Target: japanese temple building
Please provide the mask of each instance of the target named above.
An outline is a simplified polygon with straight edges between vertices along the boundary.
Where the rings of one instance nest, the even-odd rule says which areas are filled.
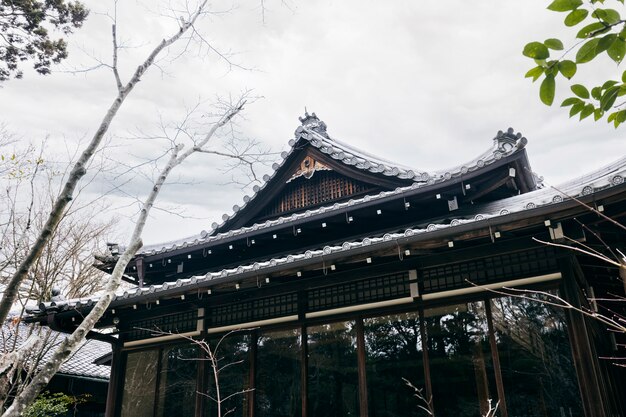
[[[217,416],[218,387],[222,415],[268,417],[427,416],[428,398],[436,416],[480,416],[497,404],[499,417],[626,416],[626,370],[625,337],[594,318],[545,302],[558,295],[572,305],[611,317],[624,313],[625,305],[610,300],[625,294],[618,267],[567,247],[575,246],[607,254],[626,248],[625,231],[614,223],[626,221],[626,157],[557,187],[547,187],[531,169],[525,147],[527,140],[512,129],[497,133],[486,152],[460,166],[429,173],[383,160],[330,137],[325,124],[313,114],[306,114],[272,175],[218,224],[192,238],[142,248],[128,267],[125,278],[137,287],[118,295],[97,327],[112,329],[114,336],[93,335],[113,343],[112,371],[107,402],[108,417]],[[71,331],[95,302],[92,298],[45,305],[29,318],[62,331]],[[218,382],[202,345],[189,340],[205,341],[219,362]],[[100,259],[99,268],[111,272],[118,249],[112,245],[110,256]],[[421,400],[406,381],[421,391]],[[556,163],[569,164],[565,155]]]

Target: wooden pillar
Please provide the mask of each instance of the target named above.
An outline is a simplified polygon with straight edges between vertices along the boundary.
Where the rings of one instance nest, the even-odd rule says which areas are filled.
[[[301,328],[301,409],[302,407],[301,413],[302,417],[307,417],[308,413],[308,401],[307,397],[308,389],[308,352],[307,329],[304,324]]]
[[[157,351],[158,356],[157,357],[157,365],[156,369],[157,373],[156,375],[155,394],[155,398],[153,406],[153,411],[152,415],[155,416],[157,415],[160,397],[163,393],[160,392],[160,386],[162,367],[163,366],[162,361],[164,349],[163,347],[159,347]]]
[[[508,412],[507,408],[500,363],[499,355],[493,322],[491,303],[491,299],[487,299],[483,302],[485,303],[490,345],[491,349],[493,363],[494,367],[496,387],[498,396],[499,406],[499,412],[501,417],[508,417]]]
[[[600,390],[602,389],[596,367],[597,359],[590,344],[590,337],[588,333],[584,315],[569,308],[566,312],[567,325],[574,363],[586,417],[603,417],[606,413],[602,394]],[[558,260],[563,277],[561,285],[561,296],[576,308],[581,308],[581,303],[578,287],[572,264],[575,260],[574,256]]]
[[[424,319],[424,312],[423,308],[419,308],[419,325],[420,335],[422,342],[423,363],[424,371],[425,390],[426,394],[426,399],[431,402],[431,408],[434,412],[434,406],[432,386],[429,363],[428,344],[428,336],[425,328]]]
[[[258,335],[258,331],[254,330],[251,335],[249,358],[250,365],[249,374],[248,391],[247,395],[248,403],[248,417],[254,417],[255,412],[256,408],[255,403],[256,396],[255,394],[257,366],[257,355]]]
[[[202,349],[199,349],[198,356],[198,361],[196,381],[195,411],[195,417],[203,417],[205,413],[205,396],[208,386],[207,382],[208,375],[207,371],[209,367],[207,366],[208,361],[206,352]]]
[[[368,412],[367,384],[366,371],[366,357],[364,337],[364,331],[363,320],[359,316],[356,320],[357,355],[358,373],[358,383],[359,401],[360,417],[368,417],[369,413]]]
[[[120,409],[123,389],[123,383],[125,363],[126,363],[125,356],[121,351],[120,347],[116,345],[112,345],[112,358],[111,371],[108,388],[106,402],[105,417],[115,417],[119,414],[118,411]]]

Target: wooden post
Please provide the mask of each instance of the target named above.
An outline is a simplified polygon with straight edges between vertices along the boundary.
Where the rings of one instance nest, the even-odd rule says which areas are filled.
[[[256,381],[257,350],[258,338],[258,331],[256,330],[251,333],[251,336],[249,358],[250,364],[248,389],[251,390],[247,392],[248,402],[248,417],[254,417],[255,413],[255,401],[256,397],[255,393]]]
[[[207,369],[208,371],[207,363],[207,359],[206,352],[202,349],[198,349],[198,363],[196,379],[195,413],[195,417],[204,417],[205,413],[205,396],[207,389],[207,376],[208,378]]]
[[[424,371],[424,376],[426,396],[427,400],[431,402],[431,407],[434,411],[434,400],[432,396],[432,385],[431,380],[429,363],[428,346],[428,336],[425,328],[424,321],[424,312],[423,308],[419,308],[419,325],[420,335],[422,342],[423,363]]]
[[[308,402],[307,398],[308,386],[308,351],[307,330],[306,326],[302,324],[301,331],[301,405],[302,409],[301,412],[302,417],[307,417],[308,411]]]
[[[359,399],[360,417],[368,417],[367,379],[366,378],[366,357],[364,337],[364,327],[362,318],[358,317],[356,320],[357,358],[358,368],[358,385]]]
[[[602,388],[596,367],[597,359],[590,344],[590,336],[587,331],[587,327],[583,313],[571,310],[566,310],[567,327],[579,386],[586,417],[601,417],[605,415],[605,408],[602,393],[600,392]],[[559,260],[559,266],[562,272],[563,278],[561,285],[562,297],[578,309],[582,306],[572,264],[575,260],[574,256]]]
[[[483,302],[485,303],[490,345],[494,367],[496,387],[498,395],[499,406],[499,410],[501,417],[508,417],[508,412],[507,408],[500,363],[498,350],[493,323],[491,304],[491,299],[487,299]]]
[[[114,417],[118,415],[118,410],[121,406],[122,394],[125,363],[125,357],[118,345],[112,345],[112,356],[111,371],[108,388],[105,408],[105,417]]]

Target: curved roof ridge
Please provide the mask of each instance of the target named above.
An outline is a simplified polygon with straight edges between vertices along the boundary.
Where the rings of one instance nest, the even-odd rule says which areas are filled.
[[[407,170],[416,170],[416,167],[412,167],[389,160],[373,154],[364,150],[356,148],[349,144],[345,142],[334,137],[328,136],[328,138],[323,138],[323,136],[313,130],[312,132],[316,135],[320,137],[324,140],[328,141],[337,145],[345,151],[352,154],[356,156],[361,156],[370,160],[379,162],[384,164],[393,166]]]

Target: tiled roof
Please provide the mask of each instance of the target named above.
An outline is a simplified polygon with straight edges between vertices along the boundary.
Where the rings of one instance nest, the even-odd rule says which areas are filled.
[[[57,374],[96,379],[102,380],[104,382],[109,381],[111,366],[94,364],[95,360],[111,352],[111,347],[108,343],[96,340],[87,340],[81,344],[79,348],[66,362],[62,364]],[[12,324],[4,324],[0,333],[0,350],[11,349],[17,334],[17,341],[16,346],[18,347],[28,338],[30,326],[23,324],[18,324],[16,334],[16,325]],[[46,344],[43,359],[40,363],[41,364],[51,356],[55,349],[61,342],[66,335],[47,329],[41,329],[42,332],[51,332],[47,343]]]
[[[461,165],[433,173],[422,172],[398,165],[367,154],[328,136],[325,131],[315,127],[304,125],[296,129],[296,140],[290,141],[291,150],[282,154],[282,163],[273,165],[274,175],[293,151],[301,140],[307,141],[322,152],[343,163],[363,170],[415,181],[411,185],[380,193],[300,212],[244,227],[222,232],[216,232],[256,197],[274,177],[265,175],[263,187],[255,186],[253,195],[244,197],[244,206],[233,206],[233,215],[223,214],[221,224],[213,223],[211,233],[204,231],[198,235],[163,243],[148,245],[141,248],[137,255],[151,256],[201,244],[208,243],[258,230],[333,211],[348,207],[356,207],[363,203],[395,195],[399,195],[411,190],[424,189],[452,180],[490,165],[504,157],[511,155],[524,148],[528,140],[510,127],[506,132],[499,131],[494,139],[491,147],[479,156]]]
[[[524,194],[481,205],[473,206],[472,212],[459,213],[459,217],[450,220],[412,227],[397,233],[388,233],[381,236],[374,236],[355,241],[347,241],[340,245],[330,246],[260,262],[212,272],[202,275],[147,287],[131,289],[117,295],[112,302],[127,303],[140,296],[152,295],[156,298],[164,291],[175,288],[182,289],[199,284],[208,286],[211,281],[226,278],[236,278],[240,275],[252,272],[261,274],[266,270],[282,265],[286,266],[296,261],[317,258],[322,259],[325,255],[338,254],[349,256],[351,251],[361,248],[412,236],[425,235],[439,230],[450,229],[463,224],[475,223],[477,227],[481,227],[481,222],[518,212],[531,211],[538,208],[557,204],[574,197],[580,197],[623,184],[626,176],[626,157],[625,157],[605,167],[554,188],[548,187]],[[78,308],[91,306],[98,298],[88,298],[68,301],[62,308]]]

